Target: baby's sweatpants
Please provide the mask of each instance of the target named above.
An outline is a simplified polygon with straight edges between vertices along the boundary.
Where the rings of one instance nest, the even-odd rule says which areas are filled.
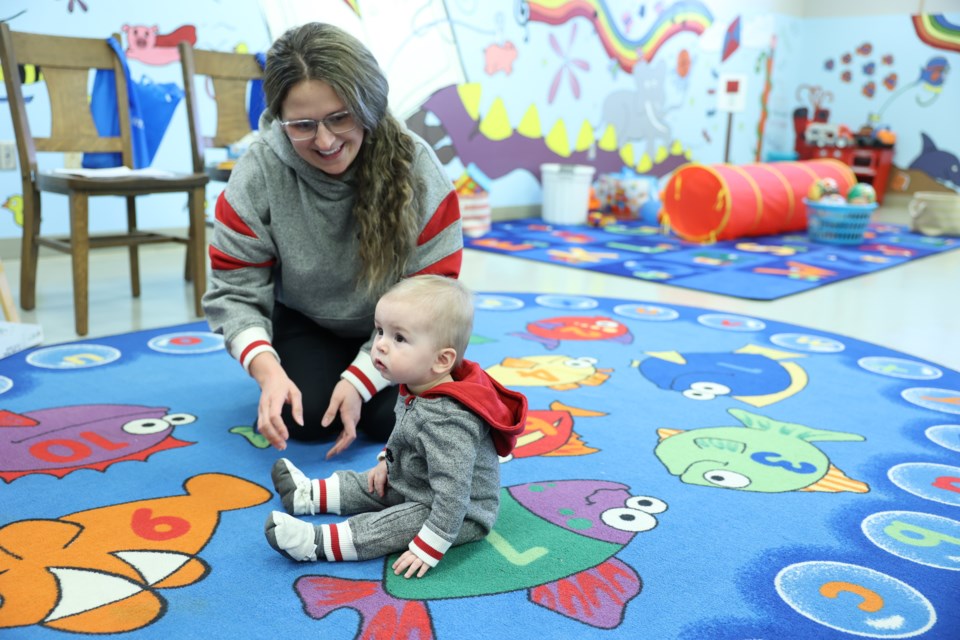
[[[415,502],[409,502],[398,492],[388,486],[383,498],[368,491],[367,472],[339,471],[326,481],[330,490],[329,484],[338,484],[339,505],[329,499],[327,512],[352,516],[344,522],[334,525],[320,525],[323,535],[324,555],[328,561],[343,560],[365,560],[407,550],[409,543],[415,538],[430,515],[430,506]],[[454,545],[480,540],[488,533],[475,522],[465,519]]]

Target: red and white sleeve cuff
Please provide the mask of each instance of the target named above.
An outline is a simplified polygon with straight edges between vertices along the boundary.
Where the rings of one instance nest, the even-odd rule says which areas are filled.
[[[431,567],[435,567],[452,544],[438,535],[424,525],[414,539],[408,546],[409,550]]]
[[[360,394],[364,402],[368,401],[379,391],[392,384],[380,374],[375,367],[369,353],[361,351],[347,369],[341,374],[341,378],[351,383]]]
[[[261,327],[251,327],[240,332],[232,339],[229,345],[229,351],[232,357],[239,361],[245,370],[249,373],[249,367],[254,357],[264,352],[271,352],[279,361],[279,357],[272,345],[267,331]]]

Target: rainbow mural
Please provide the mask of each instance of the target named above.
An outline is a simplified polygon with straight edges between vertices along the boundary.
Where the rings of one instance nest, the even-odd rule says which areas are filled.
[[[617,61],[620,67],[629,73],[640,58],[650,62],[664,43],[679,32],[690,32],[700,36],[713,22],[713,15],[703,3],[695,0],[676,2],[660,14],[654,23],[643,36],[637,39],[631,39],[621,32],[604,0],[521,0],[521,8],[517,15],[525,16],[527,21],[535,21],[553,25],[562,24],[576,17],[585,17],[592,22],[608,55]]]
[[[933,47],[950,51],[960,52],[960,25],[953,24],[946,19],[943,14],[920,14],[912,16],[914,27],[919,38],[925,43]]]

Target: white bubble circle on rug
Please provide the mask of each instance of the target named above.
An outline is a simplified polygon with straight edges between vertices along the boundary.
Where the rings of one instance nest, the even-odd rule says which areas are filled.
[[[30,353],[25,360],[30,364],[39,368],[60,370],[81,369],[102,366],[118,360],[122,353],[116,348],[104,345],[78,343],[80,344],[69,344],[39,349]]]
[[[865,567],[832,561],[808,561],[787,566],[776,575],[775,584],[779,596],[798,613],[825,626],[859,636],[874,638],[904,638],[916,636],[930,629],[936,621],[935,611],[926,597],[909,585],[893,577]]]
[[[865,370],[882,375],[895,378],[919,380],[931,380],[939,378],[943,375],[941,370],[931,365],[917,361],[894,357],[872,356],[858,359],[858,365]]]
[[[163,353],[179,355],[189,355],[214,352],[224,349],[224,339],[222,335],[209,332],[181,332],[157,336],[148,341],[148,346],[153,350]]]

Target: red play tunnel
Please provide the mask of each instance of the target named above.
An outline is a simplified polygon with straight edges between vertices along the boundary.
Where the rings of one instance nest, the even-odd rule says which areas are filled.
[[[667,182],[662,194],[661,221],[680,237],[688,241],[709,243],[721,240],[805,230],[807,226],[806,210],[803,200],[815,180],[828,177],[835,179],[843,196],[857,181],[851,168],[837,159],[825,158],[811,160],[735,165],[725,164],[707,165],[692,163],[679,167]]]

